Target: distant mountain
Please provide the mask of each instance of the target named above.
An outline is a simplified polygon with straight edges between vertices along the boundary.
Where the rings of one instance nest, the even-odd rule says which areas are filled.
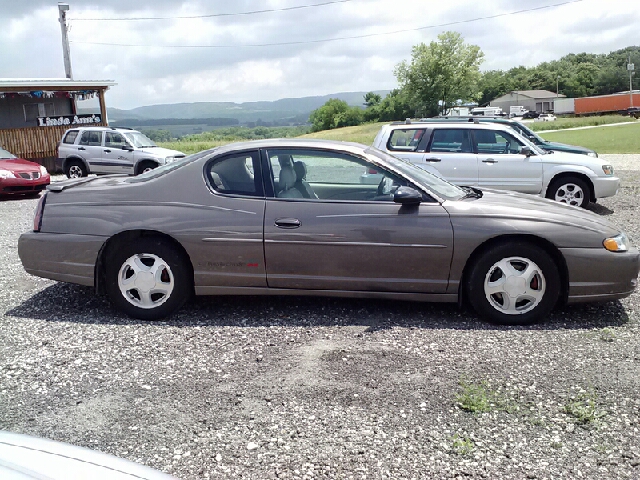
[[[295,123],[304,123],[312,111],[320,107],[330,99],[335,98],[341,99],[354,106],[362,106],[364,102],[364,95],[368,92],[343,92],[328,95],[297,98],[288,98],[272,101],[247,102],[243,103],[223,102],[203,102],[151,105],[127,110],[108,108],[108,115],[110,122],[124,124],[128,120],[139,120],[137,121],[168,119],[207,119],[218,118],[235,119],[241,124],[261,122],[275,122],[288,119],[295,119]],[[384,97],[388,94],[388,90],[374,91]]]

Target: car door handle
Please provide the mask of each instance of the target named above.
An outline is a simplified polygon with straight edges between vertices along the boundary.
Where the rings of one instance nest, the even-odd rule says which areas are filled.
[[[442,159],[433,157],[431,158],[426,158],[425,161],[428,162],[441,162],[441,160]]]
[[[297,219],[293,218],[281,218],[275,220],[275,225],[280,228],[291,229],[293,229],[297,228],[301,226],[301,222]]]
[[[498,163],[498,161],[492,158],[489,158],[481,161],[484,163],[488,163],[493,164]]]
[[[111,153],[111,150],[109,149],[105,149],[104,152],[107,153]]]
[[[78,147],[78,150],[87,150],[85,148],[81,146],[82,147]]]

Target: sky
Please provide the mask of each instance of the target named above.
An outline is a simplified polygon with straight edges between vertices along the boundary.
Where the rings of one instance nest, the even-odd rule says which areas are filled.
[[[605,53],[639,44],[640,9],[634,0],[238,0],[230,1],[210,0],[69,0],[68,23],[73,80],[111,80],[117,83],[106,94],[107,106],[128,109],[146,105],[203,101],[228,102],[269,101],[342,92],[388,90],[398,87],[393,68],[402,60],[410,60],[412,46],[437,40],[437,35],[448,30],[459,32],[467,43],[478,45],[486,56],[480,70],[507,69],[521,65],[529,67],[573,53]],[[57,0],[0,0],[0,63],[1,78],[63,78],[65,74]]]

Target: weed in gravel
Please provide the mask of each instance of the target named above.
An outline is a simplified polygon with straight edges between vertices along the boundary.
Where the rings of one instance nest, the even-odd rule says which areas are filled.
[[[456,405],[463,410],[475,413],[480,413],[494,411],[504,411],[508,413],[513,413],[518,410],[518,406],[510,400],[498,390],[495,390],[490,387],[487,381],[483,381],[479,383],[470,383],[462,379],[460,382],[461,391],[456,395]]]
[[[593,391],[589,391],[587,392],[582,392],[576,395],[571,395],[568,401],[563,407],[563,412],[572,417],[575,423],[586,426],[594,423],[605,414],[597,410],[597,394]]]
[[[475,448],[474,442],[470,439],[466,437],[462,437],[456,434],[452,438],[452,446],[451,451],[456,454],[461,455],[468,455],[472,453]]]

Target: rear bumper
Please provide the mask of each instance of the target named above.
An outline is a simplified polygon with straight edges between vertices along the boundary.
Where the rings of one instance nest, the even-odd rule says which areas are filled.
[[[21,235],[18,242],[18,253],[24,268],[27,272],[33,275],[54,280],[88,286],[94,286],[94,277],[95,267],[100,250],[107,238],[94,236],[35,232],[29,232]]]
[[[609,177],[598,177],[592,179],[594,187],[594,192],[596,199],[601,198],[610,197],[616,195],[618,191],[620,184],[620,178],[613,176]]]
[[[603,249],[570,248],[572,249],[560,249],[566,260],[569,273],[569,282],[568,303],[576,303],[598,301],[608,301],[623,298],[632,294],[637,286],[640,267],[640,253],[634,247],[627,252],[615,253]]]

